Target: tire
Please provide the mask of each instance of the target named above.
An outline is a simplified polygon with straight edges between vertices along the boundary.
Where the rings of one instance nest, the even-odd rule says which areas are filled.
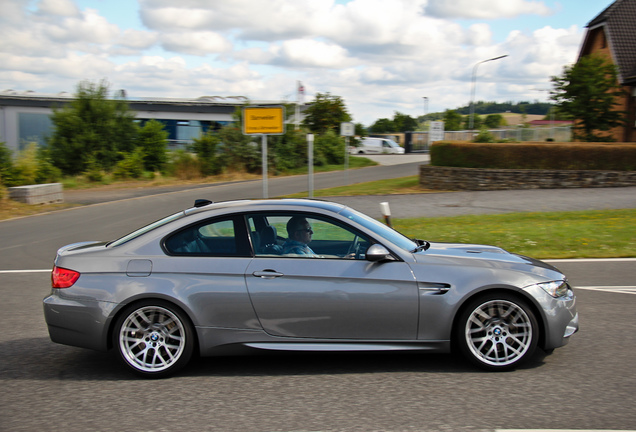
[[[123,311],[116,321],[113,334],[113,345],[116,349],[122,362],[135,373],[144,377],[161,378],[171,375],[186,365],[192,356],[195,343],[193,330],[189,320],[182,311],[171,304],[160,300],[149,300],[132,305]]]
[[[491,371],[503,371],[513,369],[531,357],[536,349],[539,337],[539,328],[537,320],[532,310],[526,302],[514,295],[503,293],[497,293],[483,296],[471,301],[463,311],[458,322],[455,336],[461,352],[467,359],[480,368]]]

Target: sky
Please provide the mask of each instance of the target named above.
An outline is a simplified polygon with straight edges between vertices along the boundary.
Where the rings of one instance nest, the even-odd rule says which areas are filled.
[[[395,112],[416,116],[467,105],[470,101],[473,70],[476,78],[475,100],[496,101],[548,101],[551,77],[562,73],[564,67],[575,62],[584,37],[586,24],[611,4],[610,0],[166,0],[0,0],[0,91],[51,93],[74,93],[80,81],[107,81],[112,93],[124,88],[129,98],[196,98],[202,96],[245,96],[251,100],[297,100],[297,82],[303,82],[305,103],[312,101],[318,92],[342,97],[354,121],[368,126],[379,118],[392,118]],[[483,63],[478,62],[503,55],[508,57]]]

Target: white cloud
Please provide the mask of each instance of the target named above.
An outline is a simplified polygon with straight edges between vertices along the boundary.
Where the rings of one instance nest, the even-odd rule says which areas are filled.
[[[107,44],[119,36],[120,31],[117,25],[109,23],[105,18],[99,15],[96,10],[85,10],[79,17],[65,17],[60,20],[44,24],[42,31],[45,35],[55,42],[64,43],[86,43]]]
[[[344,67],[352,61],[348,59],[347,51],[342,47],[338,45],[314,40],[304,40],[292,40],[283,42],[280,52],[280,57],[284,63],[300,67],[306,66],[313,67],[318,67],[339,68]]]
[[[529,14],[533,14],[545,16],[551,14],[552,10],[541,1],[515,0],[429,0],[428,4],[425,9],[426,14],[435,17],[449,19],[455,18],[474,19],[488,19],[509,18]]]
[[[75,17],[79,16],[80,12],[76,5],[70,0],[40,0],[37,5],[38,14],[46,15],[50,15],[70,17]]]
[[[161,37],[161,44],[167,51],[171,51],[199,56],[228,52],[232,49],[232,43],[220,34],[213,32],[206,32],[201,31],[197,32],[190,32],[186,33],[176,32],[164,33]]]
[[[580,27],[557,28],[553,26],[538,28],[519,27],[504,40],[493,38],[496,23],[481,21],[470,25],[451,19],[455,17],[493,19],[523,14],[544,15],[551,12],[544,2],[525,0],[400,0],[352,0],[348,2],[283,0],[258,1],[254,0],[139,0],[140,16],[146,27],[128,28],[94,9],[79,8],[70,0],[42,0],[34,6],[30,0],[3,0],[3,13],[0,17],[0,88],[26,88],[48,92],[73,91],[77,81],[106,79],[134,96],[193,97],[204,95],[244,95],[255,100],[287,98],[293,100],[296,80],[301,80],[307,88],[307,101],[317,92],[330,92],[344,98],[355,120],[368,124],[380,117],[390,117],[395,110],[414,115],[422,114],[422,96],[428,97],[431,111],[465,105],[469,98],[471,70],[480,60],[506,54],[510,57],[480,66],[477,98],[484,100],[530,100],[546,96],[532,89],[548,87],[550,75],[560,74],[563,66],[575,59],[582,36]]]

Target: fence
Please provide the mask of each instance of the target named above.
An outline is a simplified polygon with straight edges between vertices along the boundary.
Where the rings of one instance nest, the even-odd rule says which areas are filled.
[[[529,141],[538,142],[545,141],[566,142],[572,141],[571,126],[560,126],[558,127],[524,128],[493,130],[488,131],[498,140]],[[416,152],[429,152],[428,138],[429,132],[407,132],[403,134],[388,134],[405,147],[407,153]],[[472,141],[479,131],[444,131],[444,140],[455,141]]]

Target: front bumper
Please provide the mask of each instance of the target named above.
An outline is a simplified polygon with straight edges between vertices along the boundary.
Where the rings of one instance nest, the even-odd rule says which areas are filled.
[[[576,298],[571,290],[570,295],[558,298],[552,297],[541,288],[535,285],[523,289],[538,303],[538,309],[542,315],[544,327],[544,341],[542,349],[554,349],[566,345],[570,337],[579,330],[579,317],[576,308]]]

